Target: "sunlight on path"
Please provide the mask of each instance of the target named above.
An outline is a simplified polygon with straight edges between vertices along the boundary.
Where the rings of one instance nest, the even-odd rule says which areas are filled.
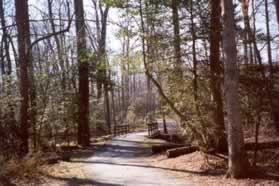
[[[170,176],[169,173],[172,170],[166,170],[154,167],[147,165],[144,161],[144,157],[147,157],[151,155],[150,147],[149,149],[147,145],[155,144],[155,142],[145,142],[145,137],[146,133],[134,133],[115,138],[112,141],[105,145],[105,147],[98,151],[95,156],[84,160],[85,166],[85,172],[89,179],[93,179],[95,181],[101,186],[189,186],[193,184],[187,183],[183,180]]]

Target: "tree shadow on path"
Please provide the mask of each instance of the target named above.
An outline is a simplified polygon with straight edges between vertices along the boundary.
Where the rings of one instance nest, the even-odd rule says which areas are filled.
[[[102,182],[96,181],[89,179],[84,179],[73,177],[71,178],[59,177],[48,175],[44,175],[47,177],[54,180],[62,181],[67,182],[65,183],[69,186],[73,186],[88,185],[105,186],[123,186],[119,184],[115,184],[107,182]]]
[[[71,161],[74,163],[80,163],[99,164],[105,164],[115,166],[134,167],[138,167],[154,169],[159,169],[164,171],[177,172],[192,174],[200,176],[217,176],[226,175],[226,170],[221,169],[219,170],[214,170],[196,171],[188,170],[174,169],[161,167],[146,165],[137,164],[132,162],[130,163],[117,163],[113,162],[97,161]],[[250,179],[265,179],[270,180],[279,181],[279,175],[273,175],[263,172],[260,174],[251,175]]]
[[[98,164],[104,164],[117,166],[132,167],[150,168],[151,169],[158,169],[166,171],[177,172],[187,173],[194,174],[202,176],[216,176],[223,175],[224,173],[224,171],[222,171],[216,172],[216,169],[215,172],[210,171],[195,171],[185,170],[175,169],[160,167],[153,166],[147,165],[136,164],[132,162],[130,163],[116,163],[112,162],[96,161],[71,161],[74,163],[81,163]]]

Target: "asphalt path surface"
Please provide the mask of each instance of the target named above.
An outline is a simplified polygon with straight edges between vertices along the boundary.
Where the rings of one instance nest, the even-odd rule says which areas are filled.
[[[84,169],[88,179],[92,179],[99,186],[188,186],[192,185],[186,181],[175,177],[169,173],[175,170],[153,167],[148,165],[145,158],[151,155],[151,151],[150,146],[153,144],[163,143],[157,140],[146,140],[147,132],[141,132],[139,133],[133,133],[113,138],[110,142],[108,142],[95,153],[95,155],[84,160],[85,165]]]

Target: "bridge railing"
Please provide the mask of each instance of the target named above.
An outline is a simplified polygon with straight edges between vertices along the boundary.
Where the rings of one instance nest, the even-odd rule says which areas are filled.
[[[113,129],[113,135],[116,136],[122,135],[126,134],[130,132],[130,125],[126,124],[124,125],[115,125]]]
[[[153,122],[151,123],[147,123],[148,129],[148,136],[152,136],[158,133],[159,131],[159,127],[157,122]]]

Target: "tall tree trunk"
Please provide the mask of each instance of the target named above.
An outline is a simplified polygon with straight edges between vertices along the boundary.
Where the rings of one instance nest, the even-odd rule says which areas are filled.
[[[7,75],[11,75],[12,69],[12,65],[10,56],[9,45],[8,38],[8,34],[6,26],[5,16],[4,11],[4,4],[3,0],[0,0],[0,16],[2,31],[2,35],[3,33],[2,37],[4,46],[5,54],[7,62]]]
[[[274,2],[276,13],[276,14],[278,25],[279,28],[279,0],[273,0]]]
[[[115,90],[113,85],[111,83],[111,88],[110,86],[111,90],[111,104],[112,110],[111,114],[112,112],[112,117],[113,125],[116,126],[117,125],[116,122],[116,107],[117,105],[115,103]]]
[[[182,72],[181,67],[182,63],[181,58],[181,48],[180,27],[179,19],[178,6],[178,0],[171,0],[172,16],[172,20],[174,35],[174,46],[175,64],[175,72],[179,78],[182,78]]]
[[[269,88],[268,88],[270,100],[270,104],[271,113],[270,113],[273,124],[276,128],[278,133],[279,131],[279,110],[277,109],[276,108],[276,102],[278,102],[276,98],[274,100],[274,87],[273,83],[274,79],[273,68],[272,56],[271,43],[270,26],[269,21],[270,23],[269,14],[269,7],[268,2],[269,1],[265,0],[265,11],[266,23],[267,41],[267,51],[268,57],[269,75],[269,80],[268,84]]]
[[[194,1],[192,0],[190,2],[190,10],[191,28],[192,44],[192,48],[193,66],[193,76],[194,74],[193,83],[193,91],[196,111],[199,116],[200,116],[199,106],[198,99],[198,74],[197,65],[196,42],[197,37],[196,36],[196,32],[194,18],[194,3],[193,5]]]
[[[1,75],[8,75],[5,78],[6,83],[7,81],[7,86],[6,91],[8,96],[11,96],[12,90],[12,75],[11,77],[12,71],[12,63],[10,53],[9,45],[9,41],[8,37],[10,37],[8,34],[6,26],[6,23],[4,9],[4,1],[2,0],[0,0],[0,18],[2,29],[2,39],[4,47],[3,51],[5,51],[5,55],[7,63],[7,68],[6,74],[5,73]],[[7,125],[12,126],[12,125],[15,126],[15,117],[14,110],[12,102],[12,100],[9,100],[7,107],[8,108],[7,113],[8,111],[8,116],[6,121],[5,121]],[[4,53],[3,54],[2,63],[1,63],[3,66],[3,72],[5,72],[4,69],[5,68]],[[5,90],[4,86],[3,85],[3,90]]]
[[[4,87],[3,81],[4,83],[4,77],[6,73],[5,72],[5,66],[4,51],[3,40],[1,40],[0,47],[0,60],[1,64],[0,65],[1,71],[2,83],[2,87]],[[1,91],[3,91],[3,88],[1,88]]]
[[[110,105],[109,92],[108,85],[106,82],[104,85],[104,90],[105,102],[104,106],[105,104],[105,111],[106,117],[106,121],[109,133],[111,133],[111,112]]]
[[[149,30],[152,30],[153,23],[151,19],[151,16],[153,15],[148,15],[146,19],[147,25],[151,25],[151,29],[150,28],[146,29],[148,30],[147,33],[149,38],[150,39],[146,40],[146,49],[147,47],[146,54],[146,61],[152,63],[154,59],[153,42],[152,34],[150,33],[153,32]],[[146,77],[146,86],[147,90],[146,99],[146,114],[152,114],[150,113],[152,110],[152,88],[151,81],[149,77]],[[148,5],[147,0],[145,4],[146,8]]]
[[[76,27],[77,43],[78,61],[79,67],[78,65],[79,71],[79,109],[78,132],[78,143],[83,146],[87,146],[90,144],[90,140],[89,117],[89,69],[87,52],[86,39],[85,22],[84,17],[83,0],[75,0],[74,3],[76,19]]]
[[[125,114],[126,106],[125,87],[125,75],[124,75],[126,70],[125,69],[125,65],[123,64],[121,64],[121,114],[120,112],[121,117],[121,121],[123,122]]]
[[[106,122],[108,127],[109,133],[111,133],[111,111],[110,106],[109,91],[109,87],[110,79],[107,72],[108,72],[109,65],[107,60],[106,53],[106,46],[107,28],[107,19],[109,11],[109,7],[107,6],[104,11],[101,11],[101,30],[100,49],[100,54],[101,60],[100,62],[104,68],[101,70],[102,76],[103,81],[100,83],[103,83],[104,88],[104,92],[105,108]],[[102,7],[99,8],[102,9]]]
[[[211,90],[213,97],[213,115],[217,133],[218,138],[217,147],[223,150],[227,148],[225,132],[224,118],[222,97],[223,97],[221,88],[222,80],[221,76],[222,72],[220,57],[220,53],[221,31],[221,11],[220,0],[209,0],[210,12],[210,73],[211,75],[210,80],[211,86]]]
[[[267,50],[268,58],[269,72],[271,85],[270,86],[272,92],[273,84],[272,86],[273,76],[273,70],[272,57],[271,44],[270,27],[269,20],[270,22],[269,15],[269,11],[268,2],[269,1],[265,0],[265,12],[266,24],[267,40]]]
[[[245,177],[249,171],[249,164],[244,147],[244,139],[240,111],[240,104],[238,94],[238,72],[237,61],[236,36],[234,14],[234,10],[232,0],[223,0],[224,25],[223,42],[224,48],[225,76],[225,80],[224,84],[225,88],[225,99],[228,122],[227,128],[228,138],[229,163],[228,176],[235,178]]]
[[[28,27],[29,29],[28,14],[28,5],[27,0],[15,0],[16,15],[16,19],[18,34],[17,39],[18,37],[18,53],[19,57],[20,79],[20,93],[21,97],[20,114],[20,136],[21,140],[20,145],[20,155],[22,156],[26,155],[29,151],[29,132],[28,113],[29,105],[28,107],[29,97],[29,88],[28,69],[29,61],[28,52],[30,40],[29,37],[29,32]]]
[[[30,103],[31,107],[29,116],[30,118],[30,127],[31,125],[34,132],[33,136],[34,135],[36,135],[36,125],[37,107],[37,96],[36,83],[34,75],[34,63],[32,53],[32,48],[30,48],[31,44],[30,31],[29,16],[28,12],[26,12],[27,22],[27,28],[28,34],[27,32],[28,39],[27,37],[28,47],[27,53],[28,61],[28,71],[29,85]],[[36,151],[36,146],[34,146],[35,148]],[[36,143],[36,139],[35,137],[35,141]]]

